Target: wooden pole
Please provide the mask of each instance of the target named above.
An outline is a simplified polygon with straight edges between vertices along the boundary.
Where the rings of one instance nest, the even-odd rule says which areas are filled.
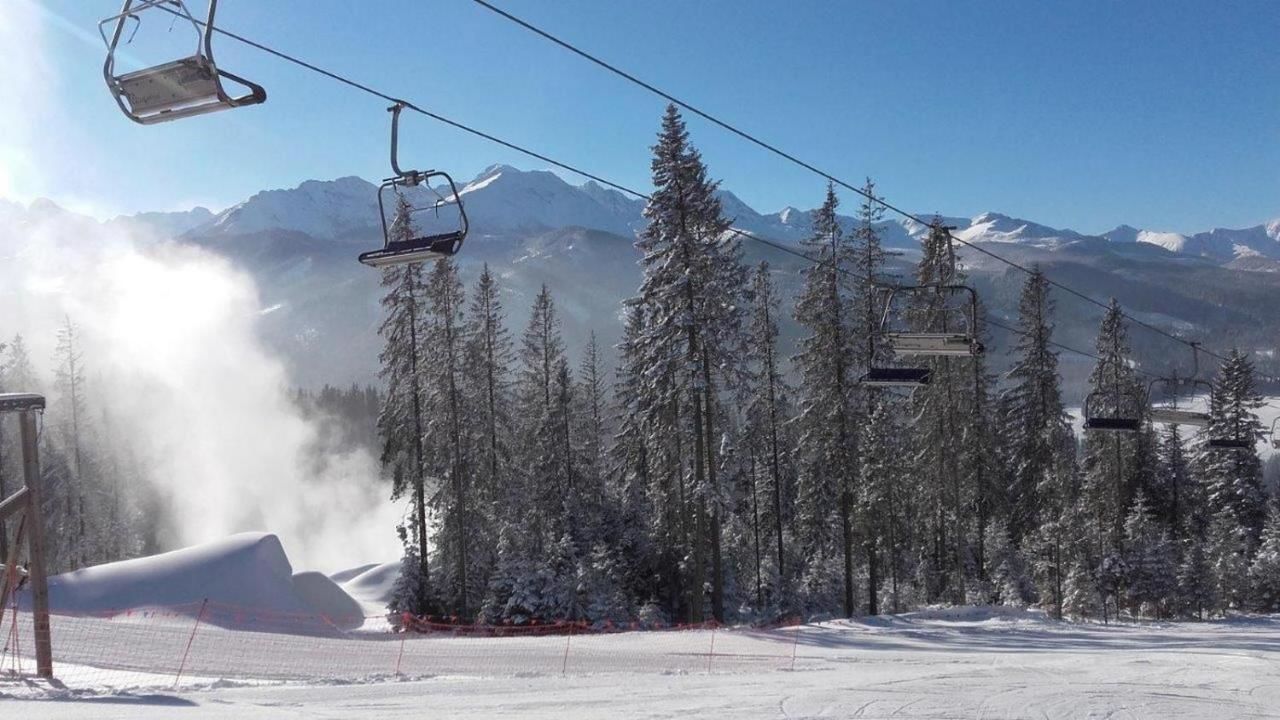
[[[0,588],[0,617],[3,617],[4,609],[8,607],[9,595],[14,592],[19,581],[18,564],[19,556],[24,537],[25,525],[25,514],[19,518],[16,531],[14,535],[13,543],[9,545],[6,557],[3,584]]]
[[[41,476],[38,456],[37,407],[22,410],[20,414],[20,424],[25,485],[27,491],[28,509],[26,520],[28,540],[29,570],[29,580],[32,589],[37,675],[48,678],[53,678],[47,576],[45,570],[44,530],[40,515],[41,495]],[[43,407],[43,398],[38,406]]]

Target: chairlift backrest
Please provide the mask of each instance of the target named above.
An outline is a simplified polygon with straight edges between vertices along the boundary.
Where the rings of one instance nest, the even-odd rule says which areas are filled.
[[[986,350],[977,337],[977,294],[973,288],[963,285],[925,285],[921,286],[896,286],[889,290],[881,320],[879,334],[885,345],[896,355],[955,356],[979,356]],[[949,297],[964,296],[966,300],[963,310],[963,322],[959,328],[933,327],[925,329],[897,329],[894,322],[902,314],[895,312],[895,299],[919,296],[932,293]],[[944,308],[943,312],[954,312],[956,308]]]
[[[1141,425],[1140,399],[1135,391],[1116,390],[1090,392],[1086,397],[1083,410],[1084,416],[1084,428],[1092,430],[1130,432],[1137,431]],[[1104,402],[1109,399],[1110,403]]]
[[[1192,378],[1181,378],[1175,377],[1154,379],[1148,386],[1148,398],[1152,399],[1150,414],[1152,422],[1162,424],[1174,424],[1201,427],[1209,426],[1210,418],[1209,413],[1177,407],[1179,396],[1185,387],[1188,395],[1193,396],[1200,393],[1207,395],[1212,392],[1212,387],[1208,382]],[[1167,399],[1160,403],[1156,403],[1156,398]]]
[[[125,0],[121,13],[99,22],[99,29],[108,49],[103,72],[107,85],[123,113],[132,120],[141,124],[154,124],[264,102],[267,94],[261,86],[217,67],[214,61],[212,46],[217,0],[209,0],[207,17],[202,27],[181,0]],[[193,55],[120,75],[115,72],[116,53],[128,19],[140,22],[139,13],[157,8],[189,22],[200,39]],[[230,96],[222,81],[229,80],[245,87],[247,92],[238,96]],[[114,22],[114,28],[109,38],[106,33],[105,27]]]

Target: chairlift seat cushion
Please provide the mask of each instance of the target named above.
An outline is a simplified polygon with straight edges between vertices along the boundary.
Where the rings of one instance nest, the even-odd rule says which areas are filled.
[[[363,253],[359,257],[359,262],[372,267],[382,267],[399,264],[428,261],[436,261],[456,254],[462,243],[462,233],[455,233],[427,236],[408,241],[390,243],[384,248]]]
[[[912,387],[927,385],[931,377],[931,371],[927,368],[873,368],[861,377],[859,382],[866,385]]]
[[[1230,449],[1248,449],[1253,447],[1253,442],[1246,438],[1210,438],[1207,443],[1210,448]]]
[[[200,54],[121,76],[118,80],[121,93],[128,99],[131,108],[137,115],[149,115],[206,103],[221,103],[221,84],[215,68]]]
[[[1130,432],[1137,431],[1140,426],[1140,420],[1136,418],[1112,417],[1095,417],[1086,419],[1084,426],[1087,429],[1107,431],[1119,431]]]

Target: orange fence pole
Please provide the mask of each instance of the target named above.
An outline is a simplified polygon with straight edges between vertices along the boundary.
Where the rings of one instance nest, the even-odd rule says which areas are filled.
[[[202,603],[186,647],[175,678],[174,688],[176,688],[180,681],[191,647],[208,604],[207,597]]]
[[[712,666],[712,659],[714,655],[715,636],[717,625],[713,623],[711,629],[710,646],[707,663],[707,672],[711,672]]]
[[[564,656],[562,666],[562,676],[567,674],[567,665],[569,657],[571,639],[574,631],[575,625],[574,623],[570,623],[569,631],[566,637],[566,642]]]
[[[790,669],[794,672],[796,659],[796,653],[798,645],[799,630],[803,627],[803,623],[799,623],[795,627],[793,634],[793,645],[791,657],[791,665]]]

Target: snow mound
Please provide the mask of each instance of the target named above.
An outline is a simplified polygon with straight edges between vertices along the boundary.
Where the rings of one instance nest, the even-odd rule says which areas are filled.
[[[1039,622],[1047,620],[1047,616],[1041,611],[1007,606],[979,605],[949,607],[945,606],[931,607],[899,615],[901,619],[913,622],[964,622],[969,623],[995,621],[1024,621]]]
[[[378,565],[377,563],[367,563],[355,567],[349,568],[333,573],[328,576],[332,581],[339,584],[344,583]]]
[[[319,572],[304,572],[293,575],[292,581],[294,592],[307,606],[341,628],[348,629],[360,626],[363,621],[364,609],[357,601],[330,578]]]
[[[397,561],[373,566],[356,576],[342,583],[341,587],[350,596],[364,603],[384,607],[390,602],[393,587],[400,574],[401,563]]]
[[[296,575],[277,536],[266,533],[241,533],[216,541],[148,557],[110,563],[52,577],[49,581],[51,607],[56,611],[79,612],[115,611],[135,608],[191,605],[194,610],[206,598],[213,605],[264,612],[337,617],[361,614],[358,603],[333,582],[316,572]]]

